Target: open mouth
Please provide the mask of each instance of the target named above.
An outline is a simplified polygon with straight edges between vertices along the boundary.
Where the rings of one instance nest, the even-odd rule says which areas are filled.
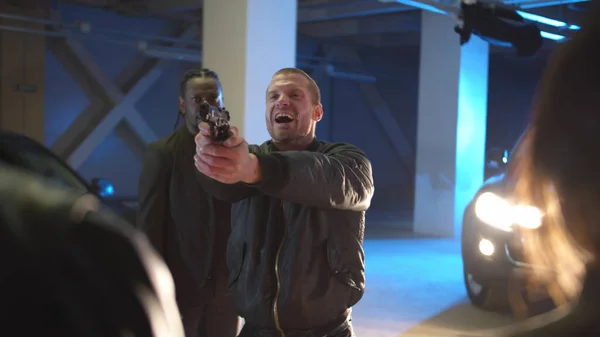
[[[284,124],[293,122],[295,119],[294,115],[287,113],[278,113],[275,117],[275,122],[277,123]]]

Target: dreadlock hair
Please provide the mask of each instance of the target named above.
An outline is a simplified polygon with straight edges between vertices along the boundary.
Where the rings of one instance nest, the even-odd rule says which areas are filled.
[[[212,78],[221,86],[219,77],[218,77],[217,73],[210,69],[206,68],[193,68],[187,70],[182,77],[180,81],[180,97],[185,97],[186,91],[186,86],[189,80],[196,78]],[[174,130],[179,125],[181,114],[178,110],[177,116],[176,123],[175,121]]]

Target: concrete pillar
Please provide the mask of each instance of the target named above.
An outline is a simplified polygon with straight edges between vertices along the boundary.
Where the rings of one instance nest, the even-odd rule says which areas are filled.
[[[455,20],[449,17],[423,10],[422,17],[421,46],[419,81],[418,119],[416,168],[414,232],[445,237],[460,237],[464,209],[483,182],[485,154],[487,108],[489,45],[474,35],[467,44],[461,47],[459,43],[459,36],[454,32]]]
[[[203,28],[202,65],[219,73],[224,89],[224,103],[232,116],[232,123],[239,128],[246,140],[252,144],[260,144],[270,138],[266,128],[265,117],[266,89],[274,72],[283,67],[295,67],[296,60],[297,0],[204,0],[203,9]]]

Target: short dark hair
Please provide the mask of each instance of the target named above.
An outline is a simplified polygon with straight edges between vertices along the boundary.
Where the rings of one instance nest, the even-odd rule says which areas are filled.
[[[203,68],[199,69],[198,68],[194,68],[186,71],[182,77],[180,84],[180,95],[181,97],[185,96],[186,90],[186,85],[188,81],[194,78],[213,78],[221,87],[221,84],[217,73],[212,70],[207,68]]]
[[[308,83],[308,90],[312,97],[312,103],[316,105],[321,103],[321,95],[320,90],[316,82],[304,71],[297,68],[290,67],[286,68],[283,68],[277,71],[273,76],[274,77],[280,74],[286,75],[289,74],[297,74],[302,76],[307,79]]]

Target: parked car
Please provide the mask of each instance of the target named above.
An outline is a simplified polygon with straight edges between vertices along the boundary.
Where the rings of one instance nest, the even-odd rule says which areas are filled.
[[[534,267],[524,262],[523,253],[523,239],[514,230],[515,226],[521,226],[534,229],[541,225],[542,215],[538,209],[532,206],[524,205],[515,202],[508,197],[509,193],[512,188],[510,177],[505,172],[510,162],[508,151],[504,151],[505,155],[500,161],[502,165],[498,165],[498,160],[494,158],[485,160],[496,162],[492,166],[503,172],[493,175],[486,180],[464,211],[461,242],[464,278],[465,285],[468,296],[473,305],[482,309],[493,311],[498,311],[508,309],[508,285],[524,286],[522,282]]]
[[[41,144],[34,140],[24,135],[10,132],[0,132],[0,162],[6,164],[20,168],[59,184],[67,188],[86,193],[91,193],[99,197],[103,204],[109,207],[114,211],[122,216],[132,224],[135,220],[135,209],[127,205],[121,200],[114,198],[114,187],[110,181],[100,178],[93,179],[88,183],[62,160]]]

